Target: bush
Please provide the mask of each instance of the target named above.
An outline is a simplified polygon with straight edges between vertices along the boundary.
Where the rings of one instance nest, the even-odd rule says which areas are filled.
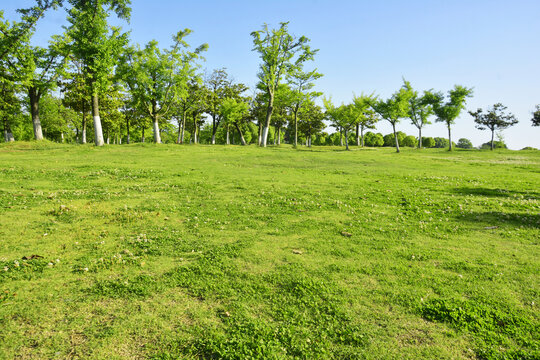
[[[494,148],[497,149],[507,149],[507,147],[505,143],[501,141],[494,141]],[[483,144],[482,144],[480,148],[483,149],[491,149],[491,142],[489,141]]]
[[[416,138],[416,137],[409,135],[404,138],[402,144],[407,147],[415,147],[418,145],[418,141]]]
[[[449,144],[448,139],[439,137],[435,137],[434,139],[435,143],[435,148],[447,148]]]
[[[473,145],[471,141],[465,138],[460,138],[462,139],[459,139],[457,144],[456,147],[464,149],[472,149],[473,147]]]
[[[384,141],[383,136],[380,132],[376,134],[372,132],[367,132],[364,137],[364,145],[370,147],[380,147],[384,145]]]
[[[525,147],[520,150],[538,150],[538,149],[533,147],[527,146],[529,147]]]
[[[422,146],[426,148],[431,148],[435,147],[436,143],[434,139],[431,137],[424,137],[422,140]]]
[[[384,146],[393,147],[395,147],[395,138],[393,133],[389,133],[391,134],[388,134],[383,137],[384,141]],[[404,133],[400,131],[399,130],[396,134],[398,139],[398,144],[403,147],[403,141],[407,135]]]

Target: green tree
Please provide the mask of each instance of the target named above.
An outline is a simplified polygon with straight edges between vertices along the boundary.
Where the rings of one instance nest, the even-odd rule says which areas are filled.
[[[317,51],[310,48],[308,44],[309,40],[305,35],[298,38],[288,33],[288,22],[280,23],[280,28],[270,30],[266,23],[261,30],[252,32],[253,42],[254,46],[253,50],[259,53],[262,61],[258,75],[259,80],[258,87],[266,93],[268,100],[265,123],[264,124],[261,142],[261,146],[266,147],[271,120],[274,107],[274,99],[276,90],[284,77],[300,68],[307,60],[312,60]]]
[[[292,69],[292,71],[288,73],[287,78],[290,87],[292,91],[291,102],[291,109],[293,113],[294,129],[294,147],[297,147],[298,139],[298,114],[305,102],[311,101],[322,94],[321,92],[311,91],[315,85],[314,81],[322,77],[322,74],[318,73],[316,69],[311,71],[304,71],[302,63],[300,65]]]
[[[320,106],[316,105],[313,101],[306,101],[303,105],[300,111],[300,120],[298,125],[301,132],[305,135],[308,147],[311,147],[312,141],[313,136],[321,132],[325,127],[324,121],[325,115]]]
[[[533,126],[540,126],[540,105],[536,105],[536,110],[533,114],[533,116],[531,120]]]
[[[460,138],[457,143],[456,147],[463,149],[472,149],[473,147],[473,146],[472,142],[468,139],[464,138]]]
[[[159,47],[158,42],[154,40],[150,41],[143,49],[133,49],[128,52],[120,69],[122,77],[136,101],[145,112],[153,119],[154,143],[161,143],[159,117],[165,117],[178,98],[186,95],[188,80],[193,77],[197,68],[195,61],[200,58],[200,53],[208,48],[205,43],[193,51],[188,51],[189,46],[183,39],[192,32],[189,28],[177,33],[173,38],[174,42],[170,50],[162,51]]]
[[[384,144],[384,140],[383,135],[379,133],[375,133],[368,131],[365,135],[365,145],[371,147],[382,147]]]
[[[393,129],[394,139],[394,143],[396,148],[396,152],[400,153],[398,137],[396,130],[396,125],[400,120],[402,118],[406,117],[409,111],[409,99],[411,95],[405,88],[401,88],[388,99],[384,100],[374,101],[372,107],[381,117],[391,123]]]
[[[358,115],[356,126],[356,130],[357,146],[361,146],[364,147],[364,131],[367,129],[374,129],[377,121],[379,120],[376,114],[371,107],[371,104],[375,101],[375,97],[373,95],[367,95],[361,94],[360,96],[356,96],[353,98],[353,102],[355,110]]]
[[[467,97],[472,97],[473,91],[471,88],[467,88],[459,85],[455,85],[454,89],[448,91],[448,96],[446,100],[444,94],[441,92],[426,92],[427,101],[432,104],[434,113],[437,117],[436,121],[445,123],[448,129],[448,143],[449,151],[452,151],[451,129],[451,125],[455,123],[455,121],[465,107]]]
[[[326,111],[325,115],[326,119],[331,121],[333,126],[340,130],[340,133],[344,131],[345,138],[345,142],[346,150],[349,150],[349,131],[356,125],[358,121],[359,115],[357,108],[353,104],[343,105],[336,107],[332,104],[331,99],[323,98],[323,103],[325,107]]]
[[[422,146],[422,128],[426,125],[431,124],[428,118],[434,114],[433,107],[431,103],[431,97],[429,93],[424,92],[423,96],[419,96],[417,91],[413,90],[413,89],[409,81],[404,80],[404,84],[403,86],[409,94],[408,99],[409,104],[407,116],[411,119],[412,124],[417,127],[419,132],[418,141],[418,147],[421,148]]]
[[[121,34],[119,28],[108,26],[109,11],[113,11],[120,19],[129,21],[131,9],[131,0],[68,0],[72,6],[69,11],[68,20],[70,24],[67,30],[67,34],[71,39],[70,50],[74,57],[82,63],[82,72],[90,95],[94,129],[94,141],[96,146],[104,145],[103,134],[99,110],[99,95],[107,91],[110,85],[110,75],[119,58],[122,51],[127,42],[127,34]]]
[[[408,147],[415,147],[418,145],[418,141],[414,136],[410,135],[409,135],[405,137],[402,142],[402,145]]]
[[[5,23],[3,21],[3,11],[0,11],[0,61],[3,60],[21,44],[21,42],[28,38],[29,33],[33,31],[38,20],[43,17],[46,11],[50,9],[55,9],[59,6],[62,6],[63,0],[36,0],[36,4],[29,8],[16,10],[22,15],[20,21],[14,22],[12,26],[4,27]]]
[[[473,117],[476,124],[476,129],[482,130],[489,129],[491,132],[491,150],[495,149],[494,148],[494,138],[496,130],[502,130],[514,125],[518,123],[518,121],[513,114],[509,113],[505,113],[507,107],[500,103],[496,103],[484,113],[482,109],[478,108],[476,112],[469,111],[469,114]]]
[[[233,125],[237,129],[242,145],[246,146],[246,141],[242,132],[242,128],[246,120],[249,113],[249,103],[242,101],[238,101],[232,98],[225,99],[220,107],[220,115],[228,125]]]

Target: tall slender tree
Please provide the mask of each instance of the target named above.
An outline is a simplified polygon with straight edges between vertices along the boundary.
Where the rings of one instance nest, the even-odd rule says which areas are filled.
[[[404,89],[402,88],[394,93],[391,97],[386,100],[375,101],[372,105],[373,109],[384,119],[388,121],[392,126],[395,142],[396,152],[400,153],[399,143],[396,129],[396,125],[402,118],[406,117],[409,110],[409,100],[410,94]]]
[[[466,101],[468,97],[472,97],[473,92],[472,88],[467,88],[460,85],[455,85],[454,89],[448,90],[448,95],[446,99],[442,92],[431,92],[433,91],[426,92],[427,101],[432,104],[434,113],[437,116],[436,121],[445,123],[448,129],[449,151],[452,151],[451,124],[452,126],[461,113],[465,108]]]
[[[285,76],[297,69],[308,60],[312,60],[317,51],[310,48],[308,38],[304,36],[298,38],[288,33],[288,23],[283,21],[278,29],[272,29],[271,31],[266,23],[261,30],[252,32],[253,42],[254,46],[253,51],[257,51],[260,55],[262,61],[258,75],[259,81],[258,88],[267,94],[268,100],[266,115],[262,136],[261,146],[266,147],[272,114],[274,109],[274,99],[276,90]]]
[[[375,123],[379,120],[376,114],[371,107],[371,105],[375,100],[374,94],[368,95],[362,94],[359,96],[355,96],[353,99],[353,105],[358,118],[356,123],[356,127],[357,145],[364,147],[364,131],[367,129],[375,129]]]
[[[119,58],[123,48],[127,43],[127,34],[122,34],[120,28],[108,26],[109,11],[115,12],[119,19],[129,21],[131,9],[131,0],[68,0],[72,6],[69,11],[68,20],[70,24],[66,31],[71,40],[70,49],[73,56],[81,62],[83,75],[90,95],[94,130],[94,141],[96,146],[104,146],[104,141],[101,120],[99,110],[99,96],[109,89],[111,79],[110,75]]]
[[[418,141],[418,148],[422,149],[422,130],[425,125],[431,124],[429,118],[434,114],[432,105],[430,99],[430,94],[424,92],[423,96],[419,96],[418,92],[413,89],[409,81],[404,80],[403,88],[409,93],[408,99],[409,105],[407,115],[410,119],[412,124],[417,128],[419,132]]]

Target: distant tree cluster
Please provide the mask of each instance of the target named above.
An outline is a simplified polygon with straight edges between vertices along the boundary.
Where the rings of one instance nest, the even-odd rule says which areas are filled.
[[[147,142],[151,135],[153,142],[261,145],[289,143],[294,146],[331,145],[368,147],[393,146],[398,153],[401,147],[474,148],[468,139],[459,139],[456,145],[452,140],[452,126],[465,108],[467,99],[472,96],[473,89],[458,85],[445,93],[432,90],[417,92],[408,81],[387,99],[371,93],[354,96],[348,104],[334,104],[331,98],[315,90],[316,81],[324,75],[307,66],[315,60],[318,50],[311,48],[308,37],[291,35],[286,22],[273,29],[265,25],[259,30],[252,32],[253,49],[260,57],[258,82],[251,97],[247,95],[248,86],[234,81],[224,68],[207,72],[201,70],[207,43],[192,49],[187,40],[192,31],[183,28],[172,36],[172,46],[164,48],[155,40],[143,45],[130,43],[129,34],[109,23],[113,15],[120,21],[129,21],[131,14],[131,0],[36,0],[35,6],[19,10],[20,20],[6,21],[0,11],[0,119],[5,141],[46,139],[62,142],[93,143],[97,146],[113,143]],[[491,131],[490,149],[501,148],[503,143],[494,140],[495,133],[514,125],[517,121],[502,104],[498,103],[486,110],[469,111],[478,129]],[[52,36],[47,49],[30,45],[36,24],[48,11],[62,6],[66,8],[67,25],[64,33]],[[447,138],[422,136],[422,131],[433,121],[444,123],[448,130]],[[392,125],[392,134],[383,135],[371,131],[381,119]],[[418,136],[407,135],[398,130],[401,121],[408,121],[418,129]],[[534,126],[540,126],[540,104],[531,118]],[[335,133],[324,132],[328,124],[335,129]]]

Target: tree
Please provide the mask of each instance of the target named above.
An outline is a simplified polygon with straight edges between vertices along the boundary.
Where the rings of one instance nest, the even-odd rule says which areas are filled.
[[[300,109],[301,115],[300,120],[298,125],[300,130],[306,137],[307,144],[310,148],[312,144],[312,137],[320,132],[324,129],[325,125],[323,121],[325,117],[325,115],[320,106],[317,106],[313,101],[305,102],[301,110]]]
[[[91,107],[90,98],[82,70],[82,64],[74,58],[71,58],[71,69],[64,72],[61,86],[61,90],[63,94],[63,105],[79,113],[81,117],[79,122],[76,125],[76,139],[83,144],[87,144],[87,116],[88,112]],[[79,128],[81,137],[79,141]]]
[[[533,116],[531,120],[533,126],[540,126],[540,105],[536,105],[536,110],[533,114]]]
[[[437,117],[436,121],[445,123],[448,129],[448,141],[449,151],[452,151],[451,129],[451,125],[455,123],[455,121],[465,107],[467,97],[472,97],[473,90],[459,85],[455,85],[454,89],[448,91],[448,97],[446,101],[443,92],[431,92],[433,91],[426,92],[426,98],[429,103],[432,104],[434,113]]]
[[[239,134],[241,141],[242,145],[246,146],[246,142],[241,128],[244,123],[249,112],[249,103],[242,101],[238,101],[231,98],[225,99],[220,107],[220,114],[226,123],[235,126]]]
[[[473,149],[473,145],[471,141],[468,139],[464,138],[460,138],[457,143],[456,147],[463,149]]]
[[[0,77],[0,120],[2,121],[4,137],[4,142],[11,142],[15,140],[11,126],[11,121],[14,115],[20,108],[19,100],[16,95],[17,90],[15,84],[4,77]]]
[[[345,140],[346,150],[349,150],[349,130],[353,128],[358,121],[359,115],[356,107],[352,104],[344,105],[343,103],[340,107],[336,107],[332,104],[331,99],[323,98],[323,103],[325,107],[326,111],[326,118],[332,122],[333,126],[339,129],[345,133]]]
[[[424,125],[431,124],[429,117],[433,115],[433,107],[430,101],[430,95],[424,91],[424,96],[418,96],[418,92],[413,89],[409,81],[404,80],[404,84],[403,86],[408,93],[409,94],[408,99],[409,106],[407,115],[411,120],[412,124],[417,127],[419,132],[418,141],[418,147],[421,148],[422,146],[422,129]]]
[[[353,103],[358,117],[356,125],[356,129],[357,145],[364,147],[364,131],[367,129],[375,129],[375,123],[379,120],[376,114],[371,107],[371,104],[375,101],[375,97],[372,95],[366,95],[362,94],[359,96],[353,98]]]
[[[16,10],[21,14],[21,21],[15,23],[10,27],[5,27],[3,21],[3,11],[0,11],[0,38],[0,60],[4,60],[7,55],[14,51],[21,42],[28,37],[28,34],[32,32],[38,20],[43,17],[46,11],[50,9],[55,9],[59,6],[62,6],[63,0],[36,0],[36,5],[29,8]]]
[[[410,135],[407,136],[406,135],[402,142],[403,146],[410,147],[415,147],[418,145],[418,141],[414,136]]]
[[[268,97],[268,101],[264,126],[262,136],[261,146],[266,147],[271,120],[274,107],[274,98],[276,90],[284,76],[291,74],[307,61],[312,59],[318,50],[311,50],[308,44],[310,40],[304,36],[298,38],[288,33],[288,22],[280,23],[280,28],[270,30],[266,23],[261,30],[252,32],[253,42],[254,46],[253,51],[257,51],[260,55],[262,61],[258,75],[259,81],[258,88],[264,91]]]
[[[291,108],[294,118],[294,147],[297,147],[298,137],[298,114],[303,105],[306,101],[310,101],[322,94],[320,92],[310,91],[314,86],[314,81],[322,77],[323,75],[314,70],[307,72],[303,70],[303,64],[301,64],[297,67],[292,69],[292,71],[286,76],[292,92],[291,103]]]
[[[483,130],[487,129],[491,130],[491,150],[495,149],[494,148],[494,136],[496,130],[502,130],[514,125],[518,123],[518,121],[512,113],[505,114],[507,107],[500,103],[496,103],[484,113],[482,109],[478,108],[476,112],[469,111],[469,114],[473,117],[476,124],[476,129]]]
[[[372,107],[381,117],[391,123],[393,129],[395,148],[396,146],[396,152],[400,153],[398,137],[396,131],[396,124],[403,118],[407,116],[409,109],[409,101],[410,93],[406,89],[402,88],[385,101],[384,100],[374,101]]]
[[[107,21],[109,11],[113,11],[120,19],[129,21],[131,9],[131,0],[68,0],[72,7],[69,11],[68,20],[70,25],[67,32],[72,41],[70,48],[72,55],[82,63],[82,71],[91,99],[91,104],[94,128],[94,141],[96,146],[104,145],[103,134],[99,110],[99,95],[105,93],[110,85],[110,76],[122,50],[127,42],[127,35],[120,33],[120,29],[115,27],[109,28]]]
[[[169,111],[178,97],[186,96],[188,80],[193,77],[197,68],[194,61],[200,58],[199,54],[207,49],[207,44],[202,45],[193,51],[188,51],[189,45],[185,42],[184,38],[191,33],[191,29],[184,29],[173,36],[173,44],[170,50],[161,51],[156,40],[149,41],[143,49],[132,49],[128,52],[120,69],[122,76],[135,100],[153,121],[154,139],[155,143],[161,143],[159,123],[159,118],[167,115]]]

